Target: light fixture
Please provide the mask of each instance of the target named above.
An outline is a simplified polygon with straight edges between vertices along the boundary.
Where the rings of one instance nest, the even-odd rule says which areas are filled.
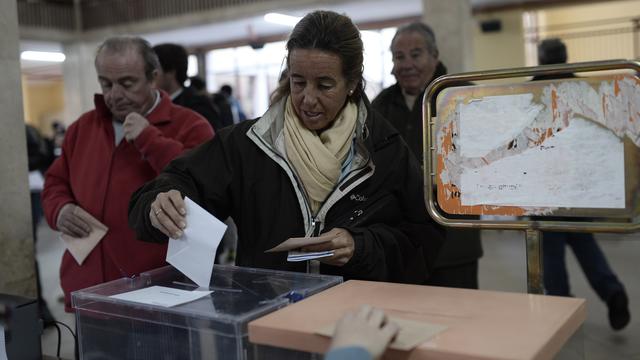
[[[301,18],[302,17],[298,17],[277,13],[268,13],[264,15],[264,20],[271,23],[288,26],[292,27],[296,25]]]
[[[55,52],[33,51],[22,51],[20,58],[23,60],[37,61],[50,62],[64,62],[65,58],[64,54],[60,52]]]

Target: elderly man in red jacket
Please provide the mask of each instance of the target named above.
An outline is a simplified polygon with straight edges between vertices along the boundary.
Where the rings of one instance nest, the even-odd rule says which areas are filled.
[[[127,210],[130,196],[139,187],[156,176],[175,157],[213,137],[214,133],[208,122],[195,112],[173,104],[167,94],[156,89],[155,81],[160,63],[147,40],[136,37],[115,37],[106,40],[98,49],[94,63],[103,95],[94,95],[95,109],[82,115],[67,131],[62,148],[62,154],[53,164],[47,173],[42,197],[44,210],[48,223],[52,228],[72,237],[83,238],[91,232],[91,225],[76,213],[78,206],[109,228],[106,234],[80,266],[67,250],[63,256],[60,272],[61,284],[65,294],[65,309],[71,311],[70,292],[122,277],[127,277],[165,265],[166,245],[137,241],[134,233],[127,225]]]

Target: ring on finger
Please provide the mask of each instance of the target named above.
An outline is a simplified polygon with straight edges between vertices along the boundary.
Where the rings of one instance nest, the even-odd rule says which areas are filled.
[[[163,212],[162,208],[160,208],[155,210],[154,211],[155,215],[157,216],[161,213]]]

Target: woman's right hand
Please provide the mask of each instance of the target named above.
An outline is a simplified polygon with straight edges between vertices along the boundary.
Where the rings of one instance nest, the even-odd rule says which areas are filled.
[[[152,225],[170,238],[176,239],[182,236],[183,231],[186,227],[186,210],[184,201],[180,192],[176,190],[171,190],[167,192],[159,193],[151,204],[149,216]]]

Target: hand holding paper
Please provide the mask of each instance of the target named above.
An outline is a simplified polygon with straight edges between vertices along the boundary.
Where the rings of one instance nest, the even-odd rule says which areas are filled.
[[[60,236],[66,247],[80,266],[86,258],[108,231],[107,227],[79,206],[73,205],[73,207],[68,210],[72,212],[72,216],[81,219],[90,229],[86,236],[75,237],[63,232]]]
[[[185,217],[186,213],[185,202],[180,192],[176,190],[170,190],[158,194],[150,206],[149,218],[152,225],[154,227],[170,238],[178,238],[182,236],[182,232],[186,225],[186,221]]]
[[[209,287],[217,248],[226,230],[227,226],[194,202],[188,198],[184,199],[186,214],[186,226],[183,231],[183,235],[178,239],[170,238],[167,252],[166,261],[172,265],[181,272],[201,287]]]
[[[443,325],[421,322],[395,317],[387,317],[389,323],[394,323],[399,329],[399,330],[390,344],[389,347],[393,349],[406,351],[411,350],[420,344],[446,329],[447,327]],[[337,336],[337,326],[341,324],[339,323],[332,323],[317,330],[316,333],[326,336],[331,337]]]
[[[374,359],[379,359],[386,349],[389,344],[397,334],[399,330],[398,326],[394,323],[389,321],[383,311],[372,307],[368,305],[362,305],[360,309],[354,313],[350,312],[343,316],[338,322],[333,333],[331,349],[337,349],[347,347],[360,347],[365,349],[371,354]]]
[[[265,252],[289,251],[287,260],[291,262],[296,261],[301,261],[322,258],[322,262],[332,265],[341,266],[347,263],[353,255],[355,246],[353,238],[347,230],[339,228],[335,228],[317,237],[291,238],[287,240],[275,247]]]

